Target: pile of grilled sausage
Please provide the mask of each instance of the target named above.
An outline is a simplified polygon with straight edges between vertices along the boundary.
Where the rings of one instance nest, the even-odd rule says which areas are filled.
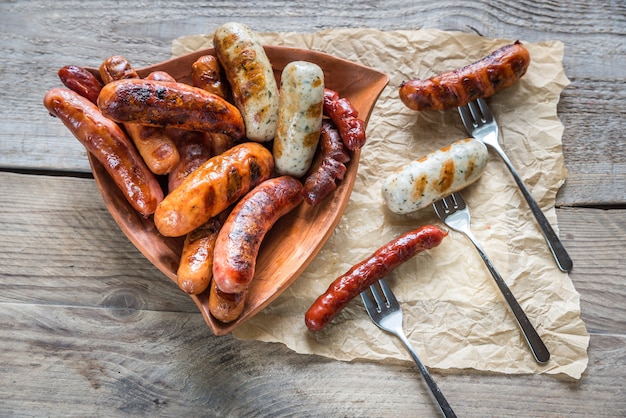
[[[313,62],[293,61],[283,68],[279,89],[270,62],[256,34],[248,26],[233,22],[219,26],[214,35],[214,55],[201,56],[190,68],[192,85],[178,82],[167,73],[155,72],[141,79],[125,57],[113,56],[103,61],[97,75],[80,66],[66,66],[59,70],[59,76],[65,87],[53,88],[45,95],[44,104],[50,114],[59,118],[85,147],[105,168],[133,208],[145,217],[152,217],[160,234],[169,237],[185,237],[177,273],[178,286],[185,292],[196,295],[208,290],[210,312],[217,319],[227,324],[239,317],[245,305],[246,293],[254,275],[256,259],[262,240],[276,221],[302,203],[317,205],[333,191],[344,177],[351,153],[365,144],[365,124],[349,101],[325,86],[323,70]],[[319,164],[312,166],[317,152]]]
[[[50,114],[59,118],[92,155],[102,164],[133,208],[145,217],[152,217],[160,234],[170,237],[185,237],[177,276],[179,288],[192,295],[209,291],[209,310],[214,317],[225,324],[236,320],[243,310],[261,242],[276,221],[304,202],[315,206],[325,199],[343,178],[352,153],[365,145],[365,124],[349,101],[325,86],[323,70],[312,62],[294,61],[285,66],[278,86],[269,60],[256,34],[244,24],[232,22],[220,26],[213,35],[215,54],[201,57],[190,68],[192,85],[180,83],[167,73],[156,71],[141,79],[128,60],[120,56],[109,57],[101,64],[97,76],[81,66],[68,65],[57,72],[65,87],[52,88],[43,99]],[[479,179],[486,160],[485,147],[468,138],[395,172],[383,185],[384,203],[395,213],[412,212]],[[505,48],[468,67],[424,81],[414,79],[400,86],[400,99],[413,110],[441,109],[462,105],[478,97],[486,97],[514,83],[524,74],[530,58],[519,42]],[[321,329],[357,294],[415,254],[438,245],[447,233],[435,226],[428,225],[409,232],[387,244],[332,283],[307,311],[305,323],[312,331]],[[416,194],[415,178],[425,184],[435,180],[447,163],[447,186]],[[445,160],[459,164],[466,174],[471,163],[473,174],[460,178]],[[312,166],[316,154],[320,163]],[[463,160],[459,155],[471,156]]]

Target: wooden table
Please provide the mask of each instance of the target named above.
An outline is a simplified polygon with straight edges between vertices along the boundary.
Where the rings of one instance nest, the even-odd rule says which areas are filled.
[[[568,177],[556,200],[560,234],[575,263],[571,278],[581,295],[582,315],[590,334],[589,365],[580,382],[543,375],[515,376],[458,371],[433,374],[460,417],[626,416],[626,150],[623,133],[626,129],[626,5],[620,1],[523,1],[358,1],[349,3],[302,0],[280,2],[192,1],[123,2],[60,0],[0,2],[0,92],[0,247],[0,415],[5,416],[373,416],[438,416],[437,412],[414,365],[408,363],[342,362],[294,353],[281,345],[212,336],[194,304],[132,246],[107,212],[90,173],[84,150],[57,120],[50,118],[41,104],[45,91],[58,84],[56,70],[66,64],[98,65],[108,55],[123,53],[138,67],[169,58],[172,39],[185,35],[208,33],[227,20],[243,21],[259,31],[311,31],[343,27],[370,27],[385,30],[431,28],[476,32],[492,38],[520,39],[532,42],[556,39],[565,43],[564,68],[572,83],[564,90],[558,111],[565,127],[563,145]]]

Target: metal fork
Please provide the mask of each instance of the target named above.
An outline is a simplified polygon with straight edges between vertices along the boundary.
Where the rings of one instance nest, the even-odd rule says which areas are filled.
[[[395,335],[403,342],[420,371],[434,397],[435,398],[442,413],[446,417],[456,417],[456,416],[440,389],[427,370],[410,344],[402,329],[403,319],[402,311],[395,296],[384,279],[380,279],[377,284],[373,284],[369,289],[362,292],[361,297],[367,312],[372,321],[380,328]]]
[[[484,99],[478,99],[465,106],[458,108],[461,118],[466,129],[473,137],[484,143],[494,149],[507,166],[530,208],[537,221],[550,249],[559,269],[565,272],[569,272],[573,266],[573,262],[547,219],[539,206],[526,187],[524,183],[517,173],[509,158],[499,144],[499,128],[491,113],[491,112]]]
[[[470,228],[471,219],[469,211],[461,194],[457,192],[450,195],[438,201],[433,204],[435,211],[440,219],[447,225],[454,230],[463,234],[471,241],[477,250],[497,284],[508,305],[513,313],[520,328],[537,362],[544,363],[549,360],[550,354],[547,348],[509,288],[496,269],[474,236]]]

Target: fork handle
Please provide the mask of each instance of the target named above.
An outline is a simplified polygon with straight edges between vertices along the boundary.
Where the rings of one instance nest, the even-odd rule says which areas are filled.
[[[537,221],[552,254],[560,270],[564,272],[570,272],[573,266],[573,262],[563,245],[558,236],[555,232],[539,206],[516,171],[510,160],[501,147],[490,144],[499,155],[509,170],[528,204],[533,214]]]
[[[397,335],[405,346],[418,367],[432,394],[436,400],[443,416],[447,418],[456,418],[456,415],[449,404],[447,400],[423,363],[422,363],[417,354],[406,337],[402,332],[395,335]]]
[[[544,363],[549,360],[550,354],[543,341],[530,321],[514,296],[506,283],[502,278],[491,261],[482,248],[470,233],[468,236],[478,251],[480,255],[497,284],[508,305],[513,313],[520,328],[535,358],[538,363]]]

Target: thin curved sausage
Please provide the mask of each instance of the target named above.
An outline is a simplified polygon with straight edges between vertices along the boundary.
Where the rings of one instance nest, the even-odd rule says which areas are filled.
[[[447,235],[447,232],[434,225],[427,225],[408,232],[380,247],[371,256],[355,265],[347,272],[333,281],[326,291],[318,297],[305,314],[305,324],[310,330],[317,331],[322,329],[355,297],[378,280],[388,275],[397,267],[422,251],[438,246]]]
[[[163,192],[156,177],[150,171],[130,140],[116,123],[103,116],[96,106],[86,98],[71,90],[64,88],[56,88],[49,91],[44,98],[44,105],[52,115],[58,117],[91,154],[101,163],[132,206],[141,214],[146,217],[154,212],[158,204],[163,198]]]

